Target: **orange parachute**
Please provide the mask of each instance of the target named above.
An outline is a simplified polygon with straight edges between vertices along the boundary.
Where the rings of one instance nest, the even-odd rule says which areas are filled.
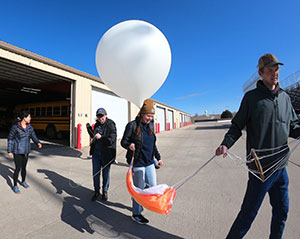
[[[169,212],[172,206],[174,199],[176,195],[176,189],[165,184],[162,184],[151,187],[150,188],[142,189],[135,187],[133,183],[132,172],[132,167],[133,161],[130,165],[127,175],[126,180],[127,188],[132,197],[141,205],[149,210],[162,214],[169,214]]]
[[[149,188],[143,189],[138,188],[134,186],[132,177],[133,159],[128,170],[126,180],[127,188],[132,197],[141,205],[149,210],[162,214],[169,214],[171,208],[176,195],[176,191],[188,181],[192,178],[215,158],[215,155],[206,162],[192,174],[183,179],[170,187],[168,185],[164,184],[157,185]]]

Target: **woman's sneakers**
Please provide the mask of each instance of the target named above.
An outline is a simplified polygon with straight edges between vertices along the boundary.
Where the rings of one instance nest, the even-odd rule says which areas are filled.
[[[21,193],[18,186],[14,186],[13,189],[14,193],[19,194]],[[25,181],[20,183],[25,189],[29,188],[29,186]]]
[[[132,218],[133,221],[135,221],[140,224],[146,224],[150,221],[143,216],[141,215],[135,215],[133,214],[131,218]]]
[[[18,187],[19,186],[14,186],[13,189],[14,193],[19,194],[21,193]]]
[[[29,185],[24,181],[25,182],[21,182],[21,185],[25,188],[27,188],[25,189],[29,188]]]
[[[14,186],[13,189],[14,193],[19,194],[21,193],[18,186]],[[25,181],[20,183],[25,189],[29,188],[29,186]]]

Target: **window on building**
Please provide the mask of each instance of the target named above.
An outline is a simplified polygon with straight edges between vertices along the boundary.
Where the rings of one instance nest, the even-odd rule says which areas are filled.
[[[61,115],[64,116],[68,116],[68,106],[62,106],[61,109]]]
[[[41,110],[41,116],[46,116],[46,107],[42,107]]]
[[[35,116],[35,108],[31,108],[30,107],[29,112],[31,116]]]
[[[52,107],[47,107],[47,116],[52,116]]]
[[[60,106],[54,106],[53,109],[53,116],[60,116]]]
[[[36,110],[35,114],[36,113],[35,115],[38,117],[39,117],[41,112],[41,108],[39,107],[37,107]]]

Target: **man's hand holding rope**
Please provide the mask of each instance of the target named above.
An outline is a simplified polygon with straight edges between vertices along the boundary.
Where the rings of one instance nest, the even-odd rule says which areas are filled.
[[[224,159],[227,155],[228,148],[224,145],[220,145],[216,150],[216,156],[217,156],[223,155]]]

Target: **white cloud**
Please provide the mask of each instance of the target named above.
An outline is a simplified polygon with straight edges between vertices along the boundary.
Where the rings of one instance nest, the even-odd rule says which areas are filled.
[[[187,95],[184,96],[176,97],[177,100],[181,100],[195,97],[206,94],[204,93],[195,93]]]

